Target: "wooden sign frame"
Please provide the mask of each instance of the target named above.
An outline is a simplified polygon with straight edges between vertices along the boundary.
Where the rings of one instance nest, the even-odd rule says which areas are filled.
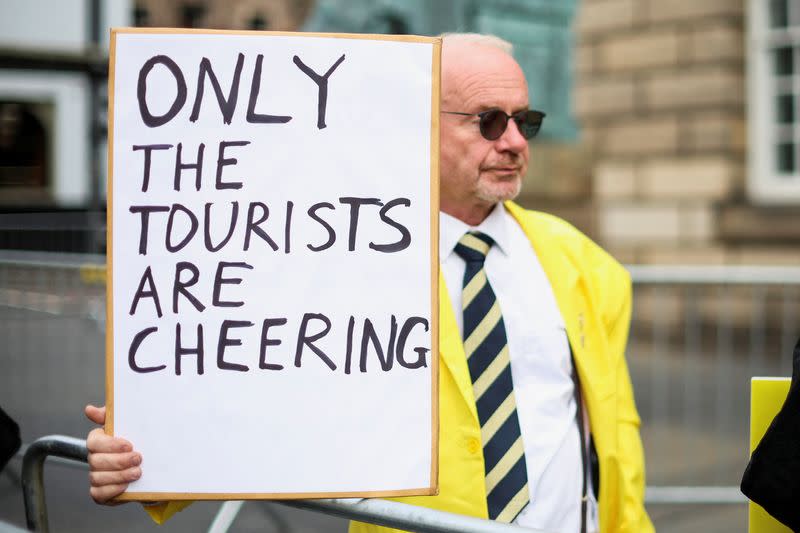
[[[439,408],[439,267],[438,254],[439,242],[439,143],[441,38],[404,35],[281,32],[263,31],[161,28],[113,28],[111,32],[108,83],[108,135],[107,222],[106,366],[105,383],[107,407],[105,429],[106,434],[114,436],[115,397],[114,392],[114,319],[113,292],[114,284],[113,253],[114,123],[115,67],[117,34],[165,34],[276,36],[287,36],[309,38],[331,38],[425,43],[432,44],[432,81],[430,156],[430,187],[431,325],[431,348],[430,357],[432,424],[430,484],[426,487],[403,490],[345,492],[241,493],[127,492],[118,497],[117,501],[285,499],[360,497],[394,497],[438,494]]]

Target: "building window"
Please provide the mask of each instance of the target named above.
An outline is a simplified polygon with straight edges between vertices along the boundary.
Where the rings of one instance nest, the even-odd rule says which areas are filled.
[[[47,104],[35,104],[23,102],[0,101],[0,190],[7,188],[42,188],[47,186],[49,134],[37,115],[41,108],[51,107]]]
[[[266,30],[268,26],[267,20],[261,13],[256,13],[247,21],[248,29],[253,30]]]
[[[773,203],[800,202],[800,2],[793,0],[749,0],[748,81],[749,168],[748,183],[750,194],[757,201]]]
[[[206,9],[205,6],[198,4],[183,4],[181,12],[181,26],[187,28],[199,28],[203,27],[206,13]]]
[[[139,27],[149,26],[149,12],[145,7],[140,5],[135,5],[133,12],[133,18],[134,26]]]

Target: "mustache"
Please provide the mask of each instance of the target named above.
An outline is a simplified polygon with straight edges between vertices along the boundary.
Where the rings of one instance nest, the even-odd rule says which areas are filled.
[[[519,157],[515,157],[513,158],[503,159],[498,161],[494,161],[488,164],[481,166],[481,170],[506,169],[512,168],[519,170],[524,166],[523,158]]]

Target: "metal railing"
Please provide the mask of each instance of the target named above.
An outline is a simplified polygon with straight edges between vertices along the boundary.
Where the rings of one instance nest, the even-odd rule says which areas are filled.
[[[800,330],[800,268],[752,266],[632,266],[628,266],[634,282],[635,296],[628,359],[642,421],[642,434],[648,465],[647,505],[692,504],[741,504],[746,501],[737,488],[748,454],[749,377],[755,375],[790,375],[791,350]],[[104,256],[75,254],[33,254],[18,252],[0,252],[0,336],[3,340],[4,366],[12,371],[0,376],[0,403],[13,413],[16,407],[24,412],[28,437],[56,432],[77,434],[83,422],[79,407],[88,401],[102,402],[104,321],[105,317]],[[60,396],[49,403],[46,396],[31,391],[61,390]],[[235,517],[236,504],[229,504],[225,512]]]
[[[537,529],[522,528],[517,526],[380,499],[319,499],[315,500],[296,500],[275,502],[287,506],[324,513],[359,521],[424,533],[518,533],[522,531],[537,533],[548,533]],[[51,436],[38,439],[28,446],[23,459],[22,482],[28,530],[47,533],[49,529],[44,483],[44,466],[46,458],[53,456],[83,462],[87,461],[88,451],[84,440],[63,436]],[[208,531],[215,533],[223,533],[227,531],[241,507],[242,502],[225,502]]]
[[[71,437],[62,436],[40,438],[26,448],[23,461],[21,479],[26,515],[26,523],[29,530],[45,532],[49,531],[49,526],[44,486],[44,463],[48,456],[54,456],[84,462],[88,461],[88,452],[85,441]]]
[[[105,250],[106,227],[106,213],[99,211],[89,211],[78,210],[67,212],[63,211],[24,213],[0,213],[0,250],[44,250],[51,252],[97,253]],[[4,52],[0,48],[0,62]]]
[[[630,266],[635,289],[632,325],[627,355],[642,421],[642,436],[648,460],[648,499],[651,503],[742,503],[747,500],[737,490],[749,454],[749,383],[752,376],[787,376],[791,374],[791,353],[800,331],[800,268],[753,266]]]

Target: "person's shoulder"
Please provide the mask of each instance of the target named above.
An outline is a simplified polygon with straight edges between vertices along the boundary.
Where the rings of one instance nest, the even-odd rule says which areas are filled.
[[[549,254],[558,250],[567,255],[575,266],[582,270],[608,270],[625,272],[624,267],[605,250],[571,223],[555,215],[538,211],[525,209],[512,202],[507,202],[505,205],[508,211],[518,222],[523,230],[533,241],[546,248]]]
[[[546,260],[547,256],[560,255],[576,270],[588,288],[587,294],[602,295],[597,304],[602,313],[609,321],[630,303],[632,285],[630,275],[623,265],[592,240],[570,223],[554,215],[525,209],[515,204],[506,203],[509,212],[518,222],[524,233],[528,236],[541,260]]]
[[[519,221],[524,230],[531,232],[539,236],[551,236],[559,239],[562,244],[581,244],[592,241],[585,234],[569,222],[555,215],[539,211],[526,209],[512,202],[507,202],[505,205],[510,214]]]

